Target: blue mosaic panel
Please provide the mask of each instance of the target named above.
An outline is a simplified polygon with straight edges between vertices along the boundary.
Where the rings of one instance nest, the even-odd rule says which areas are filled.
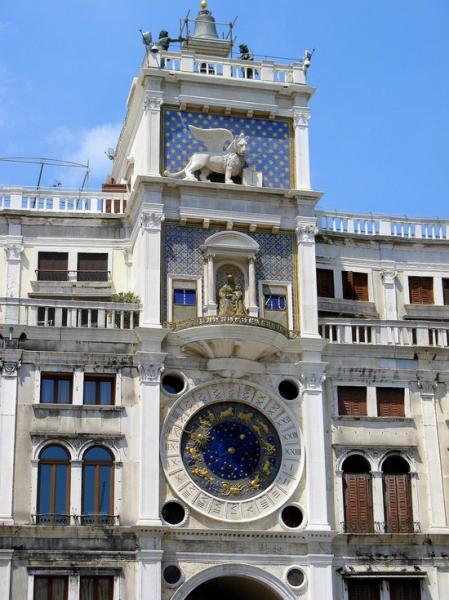
[[[270,188],[291,188],[290,143],[289,124],[285,121],[210,114],[166,109],[163,114],[164,168],[172,172],[176,172],[183,169],[194,152],[206,150],[203,144],[195,139],[188,128],[190,124],[200,128],[227,128],[236,136],[242,132],[248,136],[247,167],[255,166],[256,170],[263,173],[263,186]]]
[[[163,225],[164,245],[164,267],[165,271],[163,279],[164,293],[164,319],[166,314],[167,299],[166,283],[167,275],[187,275],[201,278],[203,274],[203,255],[200,247],[208,237],[215,233],[225,230],[216,227],[208,229],[200,227],[175,225],[167,223]],[[293,234],[284,233],[274,234],[267,232],[258,232],[249,234],[259,245],[260,249],[256,259],[256,280],[269,280],[293,282],[294,278],[294,265],[293,248],[294,238]],[[259,306],[265,300],[259,297],[258,302]]]

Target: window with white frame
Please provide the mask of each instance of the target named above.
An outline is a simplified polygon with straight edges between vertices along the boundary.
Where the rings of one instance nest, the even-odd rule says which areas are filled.
[[[168,316],[168,321],[181,321],[196,318],[199,314],[199,304],[201,303],[200,294],[199,283],[197,279],[177,277],[169,277]]]
[[[284,328],[293,329],[292,316],[292,302],[291,285],[285,282],[259,281],[259,294],[262,300],[261,305],[262,318],[281,324]]]

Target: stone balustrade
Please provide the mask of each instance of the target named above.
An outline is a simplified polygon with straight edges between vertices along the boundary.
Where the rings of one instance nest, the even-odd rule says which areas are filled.
[[[133,329],[139,325],[140,305],[136,304],[92,301],[74,301],[68,300],[0,298],[0,324],[12,325],[16,324],[30,326],[49,327],[74,327],[120,329]]]
[[[318,225],[320,231],[324,233],[329,232],[339,234],[352,234],[369,237],[380,236],[407,239],[438,240],[449,240],[449,221],[444,221],[437,219],[424,219],[376,215],[334,212],[328,211],[317,211]]]
[[[162,68],[171,72],[178,72],[212,76],[222,79],[250,79],[256,81],[279,83],[284,84],[289,83],[306,84],[306,74],[303,63],[299,61],[288,64],[280,64],[270,60],[253,61],[197,55],[183,52],[160,52],[156,54],[149,52],[146,58],[146,66],[150,68]]]
[[[319,334],[330,343],[335,344],[388,345],[412,346],[449,347],[449,324],[420,321],[381,321],[377,320],[337,319],[328,318],[319,320]]]
[[[107,192],[80,192],[57,189],[36,189],[21,187],[1,187],[0,189],[0,210],[5,209],[51,212],[102,214],[122,214],[126,211],[127,199],[127,194]]]

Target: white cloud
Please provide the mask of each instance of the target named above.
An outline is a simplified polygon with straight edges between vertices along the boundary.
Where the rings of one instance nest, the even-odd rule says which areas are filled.
[[[104,152],[110,147],[115,148],[121,129],[121,124],[109,123],[78,132],[66,127],[59,127],[52,131],[46,140],[53,149],[53,153],[62,159],[83,164],[89,163],[90,174],[89,179],[91,187],[98,187],[111,170],[111,162]],[[78,169],[64,169],[64,172],[58,173],[58,177],[62,182],[64,187],[78,187],[83,176]]]

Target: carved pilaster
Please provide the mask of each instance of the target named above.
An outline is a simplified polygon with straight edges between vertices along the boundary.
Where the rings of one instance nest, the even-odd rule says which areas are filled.
[[[310,111],[306,109],[296,109],[293,113],[293,123],[295,128],[299,127],[302,128],[307,128],[309,121],[311,117]]]
[[[162,222],[165,220],[165,215],[151,211],[143,211],[141,215],[141,219],[140,223],[142,228],[146,231],[160,231]]]
[[[21,359],[15,360],[8,360],[0,359],[0,368],[3,377],[17,377],[19,369],[21,365]]]
[[[22,245],[17,243],[12,243],[5,246],[6,258],[8,262],[16,262],[20,261],[23,250],[24,249]]]
[[[164,370],[164,364],[165,354],[159,353],[139,353],[138,360],[138,366],[140,381],[142,384],[159,383],[161,375]]]
[[[412,387],[415,387],[419,392],[422,397],[433,397],[438,390],[439,386],[442,385],[435,377],[430,376],[424,376],[417,373],[417,377],[416,381],[412,382]]]

